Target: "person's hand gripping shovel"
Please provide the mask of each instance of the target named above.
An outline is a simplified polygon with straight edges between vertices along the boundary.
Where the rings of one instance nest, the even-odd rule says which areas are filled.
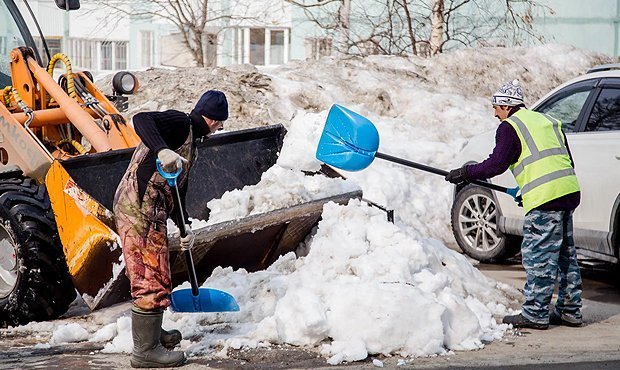
[[[239,311],[239,307],[233,296],[226,292],[215,289],[205,288],[199,288],[198,286],[192,254],[191,248],[182,249],[185,256],[191,285],[191,289],[179,289],[172,292],[170,296],[171,300],[171,309],[177,312],[214,312]],[[173,197],[180,214],[178,224],[181,238],[185,238],[187,233],[183,210],[177,186],[177,179],[182,170],[182,162],[175,172],[166,172],[162,167],[159,158],[156,162],[158,172],[166,179],[172,190]]]

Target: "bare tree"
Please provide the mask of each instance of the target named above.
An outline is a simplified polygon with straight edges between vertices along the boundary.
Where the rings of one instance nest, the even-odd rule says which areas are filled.
[[[302,8],[308,19],[328,34],[332,34],[337,43],[337,48],[351,54],[363,54],[373,53],[399,55],[434,55],[448,49],[461,45],[469,46],[482,45],[520,45],[526,41],[542,39],[534,30],[533,15],[537,9],[544,13],[553,11],[536,0],[434,0],[427,1],[399,0],[285,0]],[[347,18],[347,23],[339,21]],[[342,12],[349,12],[346,16]]]
[[[110,11],[109,18],[114,18],[120,15],[149,19],[157,19],[167,21],[174,25],[181,36],[183,44],[191,54],[197,66],[204,67],[207,61],[206,45],[210,42],[214,28],[220,32],[245,20],[255,21],[259,24],[259,19],[273,10],[273,5],[257,7],[252,5],[252,1],[234,1],[226,2],[228,6],[224,8],[225,2],[220,1],[198,0],[109,0],[104,2],[97,2],[100,6],[107,7]]]
[[[443,42],[444,24],[444,0],[433,0],[431,12],[431,21],[430,44],[430,49],[431,55],[435,55],[441,51],[442,46]]]
[[[342,0],[339,6],[338,13],[337,26],[339,30],[339,37],[337,41],[337,50],[342,53],[346,54],[348,50],[346,46],[347,42],[350,37],[349,28],[350,30],[350,20],[351,4],[351,0]]]
[[[351,0],[318,0],[309,2],[304,0],[285,0],[285,2],[295,5],[303,9],[307,18],[321,29],[326,30],[329,34],[334,34],[335,44],[334,46],[338,54],[348,54],[350,35],[349,29],[350,27],[351,5]]]

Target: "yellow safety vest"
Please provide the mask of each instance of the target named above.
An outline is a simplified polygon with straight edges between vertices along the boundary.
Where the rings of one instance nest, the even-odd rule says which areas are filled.
[[[577,178],[575,174],[561,129],[561,122],[547,115],[521,108],[514,114],[505,120],[514,128],[520,140],[521,146],[521,153],[517,162],[509,166],[520,188],[526,214],[531,210],[552,200],[580,190]]]

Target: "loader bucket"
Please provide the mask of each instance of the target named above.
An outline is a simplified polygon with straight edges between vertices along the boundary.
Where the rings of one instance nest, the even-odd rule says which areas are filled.
[[[116,233],[112,213],[104,207],[80,187],[71,177],[59,161],[54,161],[48,172],[45,182],[50,198],[69,271],[75,287],[79,291],[87,305],[92,309],[101,306],[107,302],[115,303],[129,298],[129,285],[127,280],[115,278],[124,267],[120,238]]]
[[[76,288],[81,293],[95,298],[87,302],[92,310],[129,299],[129,285],[119,260],[120,248],[115,249],[112,240],[117,241],[113,222],[109,217],[115,191],[130,161],[134,149],[125,149],[77,157],[54,164],[55,173],[67,172],[65,178],[57,175],[47,181],[60,233]],[[243,268],[252,271],[264,269],[281,255],[295,249],[311,230],[320,217],[323,204],[330,200],[343,203],[354,197],[361,198],[361,192],[354,192],[228,222],[208,226],[198,231],[193,251],[198,282],[202,283],[217,266]],[[187,193],[186,206],[190,217],[205,220],[209,217],[207,202],[229,191],[258,183],[263,172],[275,164],[286,132],[283,126],[277,125],[219,134],[198,143],[198,157],[193,166]],[[169,243],[174,287],[188,279],[185,260],[179,252],[178,238],[172,237]],[[73,232],[75,227],[98,231],[100,237],[87,239],[78,232]],[[68,194],[64,189],[68,186],[72,189]]]

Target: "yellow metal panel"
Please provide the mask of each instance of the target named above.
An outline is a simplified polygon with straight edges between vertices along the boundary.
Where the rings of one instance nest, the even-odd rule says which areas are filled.
[[[118,276],[124,265],[121,257],[122,253],[120,239],[114,230],[113,214],[80,188],[58,161],[54,161],[46,177],[46,184],[49,194],[70,273],[76,288],[82,295],[87,294],[85,301],[93,310],[106,294],[116,280],[124,277]]]

